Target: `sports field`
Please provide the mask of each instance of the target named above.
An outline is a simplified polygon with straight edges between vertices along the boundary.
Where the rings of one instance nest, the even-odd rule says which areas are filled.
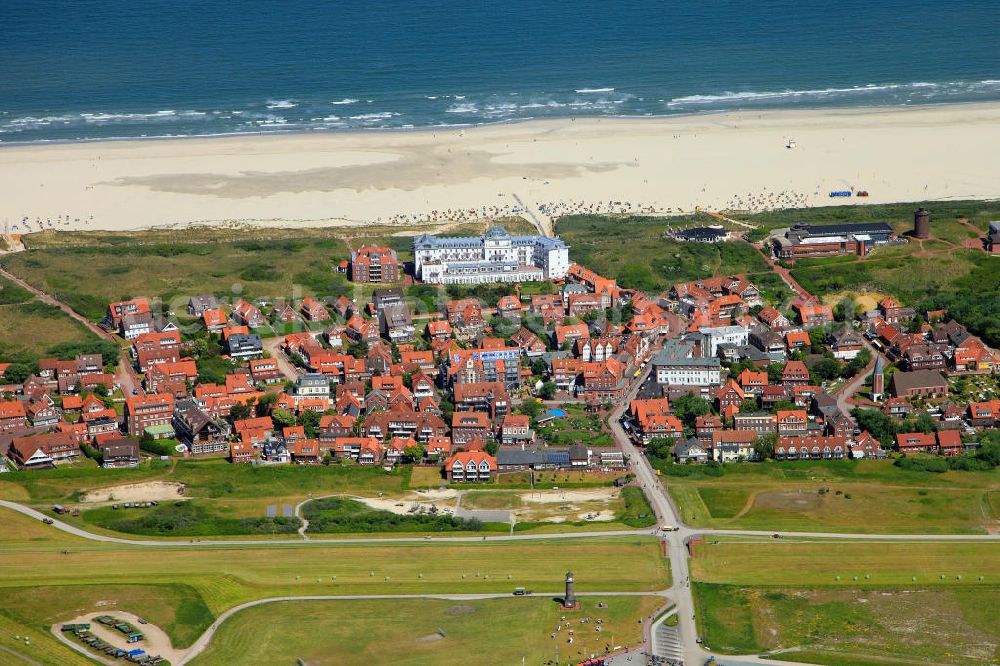
[[[585,599],[580,611],[561,611],[549,598],[527,597],[476,601],[353,601],[280,603],[243,610],[226,622],[218,632],[208,650],[191,663],[201,666],[233,664],[292,664],[297,657],[312,665],[335,664],[464,664],[475,663],[510,664],[520,663],[541,664],[558,654],[563,661],[573,657],[580,661],[594,653],[602,653],[619,645],[635,645],[641,638],[640,618],[651,614],[665,603],[661,597],[604,597],[599,600],[608,608],[597,609],[595,599]],[[557,631],[557,626],[568,624],[573,628],[572,644],[567,627]],[[295,618],[293,622],[273,621],[277,618]]]
[[[1000,515],[991,499],[1000,487],[1000,472],[951,472],[940,474],[903,470],[886,461],[866,461],[771,462],[725,466],[721,476],[668,477],[668,487],[686,523],[702,527],[734,529],[916,534],[983,533],[997,529]]]

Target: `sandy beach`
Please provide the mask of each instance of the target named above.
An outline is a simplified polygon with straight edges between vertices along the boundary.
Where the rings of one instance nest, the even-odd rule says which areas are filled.
[[[882,109],[756,112],[635,119],[574,119],[534,121],[461,130],[379,131],[97,142],[0,147],[0,222],[21,233],[42,228],[122,230],[172,225],[243,223],[284,226],[401,224],[418,221],[488,217],[522,208],[538,214],[541,206],[554,215],[580,211],[672,213],[702,208],[745,210],[844,203],[1000,197],[1000,166],[995,147],[1000,144],[1000,103]],[[830,190],[869,191],[868,199],[829,199]]]

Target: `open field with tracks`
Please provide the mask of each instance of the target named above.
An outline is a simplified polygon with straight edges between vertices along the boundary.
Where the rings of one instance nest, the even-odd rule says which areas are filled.
[[[1000,490],[1000,472],[952,472],[937,474],[902,470],[885,461],[768,462],[725,466],[721,476],[669,477],[668,487],[686,522],[695,526],[734,529],[884,533],[983,533],[996,531],[1000,518],[994,498]]]
[[[699,625],[706,645],[717,651],[738,653],[776,651],[785,659],[824,664],[953,664],[990,663],[1000,655],[1000,629],[993,619],[1000,610],[1000,543],[877,543],[785,540],[724,540],[695,545],[691,568]]]
[[[619,645],[634,645],[641,639],[638,618],[652,614],[665,600],[647,597],[609,597],[600,599],[608,608],[596,609],[597,600],[587,599],[580,611],[561,611],[549,598],[532,597],[508,600],[454,601],[409,600],[395,601],[288,602],[247,609],[234,616],[218,631],[211,647],[191,664],[206,666],[239,663],[292,663],[300,657],[310,664],[468,664],[473,655],[488,656],[489,663],[512,664],[525,657],[526,663],[538,664],[552,658],[557,648],[562,660],[574,655],[581,659],[586,655]],[[557,625],[572,623],[573,643],[569,643],[568,628],[556,632]],[[295,622],[275,622],[273,618],[295,618]]]

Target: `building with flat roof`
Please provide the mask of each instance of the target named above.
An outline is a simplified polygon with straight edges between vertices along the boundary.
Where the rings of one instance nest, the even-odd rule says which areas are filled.
[[[479,284],[499,282],[518,282],[563,279],[569,268],[568,246],[561,239],[542,236],[511,236],[503,226],[492,225],[482,237],[440,237],[426,234],[416,237],[413,242],[415,275],[424,282],[438,284]]]
[[[718,358],[706,358],[695,356],[695,345],[693,341],[669,340],[658,354],[654,357],[653,362],[656,372],[657,382],[662,385],[671,386],[718,386],[721,379],[721,364]]]
[[[791,258],[837,256],[853,254],[864,257],[876,246],[885,244],[897,238],[892,226],[884,222],[875,223],[849,223],[826,225],[797,224],[788,229],[775,231],[773,245],[775,255],[780,258]]]

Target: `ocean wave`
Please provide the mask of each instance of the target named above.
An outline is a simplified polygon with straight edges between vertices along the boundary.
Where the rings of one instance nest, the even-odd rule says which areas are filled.
[[[169,120],[177,115],[176,110],[161,110],[150,113],[82,113],[78,115],[84,122],[91,123],[107,123],[119,121],[133,122],[138,121],[146,121]]]
[[[915,94],[925,99],[933,99],[943,95],[958,95],[977,91],[982,88],[996,86],[1000,81],[990,79],[979,81],[960,81],[938,82],[919,81],[906,83],[869,84],[856,86],[806,89],[793,89],[777,91],[745,91],[733,92],[729,91],[718,94],[698,94],[674,98],[666,102],[666,107],[705,106],[735,102],[781,101],[803,99],[820,99],[839,96],[850,98],[888,92],[892,96]]]
[[[274,100],[268,99],[266,106],[269,109],[289,109],[297,107],[298,103],[295,101],[290,99],[282,100]]]
[[[400,115],[399,113],[391,112],[380,112],[376,113],[362,114],[348,117],[350,120],[354,120],[368,122],[380,120],[386,120]]]
[[[471,114],[478,113],[479,109],[477,105],[473,103],[463,103],[459,104],[454,104],[444,111],[447,113],[458,114]],[[456,99],[460,99],[457,96]],[[460,98],[464,100],[464,97]]]
[[[587,88],[575,89],[574,92],[578,94],[590,94],[603,93],[614,92],[616,88],[610,87],[604,88]]]
[[[357,103],[360,100],[351,98],[344,98],[340,100],[330,102],[331,104],[336,105],[348,105]]]

